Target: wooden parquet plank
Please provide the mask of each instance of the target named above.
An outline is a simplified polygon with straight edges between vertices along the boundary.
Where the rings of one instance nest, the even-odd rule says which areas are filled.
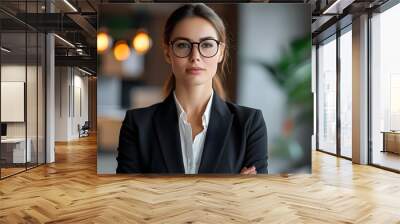
[[[313,174],[240,176],[225,177],[221,176],[156,176],[96,175],[96,140],[94,136],[78,141],[56,144],[56,163],[42,166],[0,181],[0,223],[155,223],[325,223],[400,223],[400,175],[372,167],[353,164],[351,162],[318,152],[313,152]]]

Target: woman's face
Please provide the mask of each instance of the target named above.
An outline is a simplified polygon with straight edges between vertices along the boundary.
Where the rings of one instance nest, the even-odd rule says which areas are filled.
[[[217,32],[211,23],[204,19],[199,17],[191,17],[180,21],[175,27],[171,36],[170,41],[175,42],[174,46],[170,45],[164,47],[164,52],[166,60],[171,66],[176,79],[176,85],[187,85],[191,86],[202,85],[212,85],[212,79],[216,73],[219,64],[223,58],[224,45],[214,46],[217,42],[210,40],[213,39],[220,41]],[[203,42],[199,45],[197,44],[193,44],[190,54],[186,57],[181,57],[187,54],[184,53],[190,51],[190,46],[189,42],[199,42],[203,40],[208,40]],[[213,46],[219,49],[213,57],[206,57],[213,55]],[[200,47],[202,54],[198,51]]]

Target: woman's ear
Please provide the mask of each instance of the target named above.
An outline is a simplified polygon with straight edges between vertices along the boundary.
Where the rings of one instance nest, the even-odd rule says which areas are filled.
[[[220,48],[219,54],[218,63],[221,63],[224,57],[225,45],[223,44],[222,45],[221,43]]]
[[[170,64],[171,64],[171,58],[169,52],[169,46],[164,44],[163,47],[164,57],[167,63]]]

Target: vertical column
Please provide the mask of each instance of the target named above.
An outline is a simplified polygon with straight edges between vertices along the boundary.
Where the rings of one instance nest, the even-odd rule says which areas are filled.
[[[46,36],[46,163],[50,163],[55,162],[55,147],[54,143],[55,129],[55,46],[54,37],[53,33],[47,33]],[[51,3],[51,1],[46,1],[46,6],[47,12],[54,12],[54,7]]]
[[[353,97],[352,106],[352,157],[353,162],[359,164],[368,164],[368,15],[365,14],[353,19],[352,30],[353,28],[352,43],[353,47],[352,60],[352,71],[353,75],[352,84],[352,93]]]
[[[95,132],[97,131],[97,113],[96,115],[97,109],[97,91],[96,86],[97,88],[97,82],[96,84],[97,78],[95,77],[89,77],[88,84],[88,99],[89,107],[88,109],[89,113],[90,131]]]
[[[312,45],[312,69],[312,86],[313,104],[313,109],[314,107],[313,114],[313,133],[311,138],[312,144],[312,150],[316,150],[316,133],[317,121],[316,116],[317,112],[316,101],[316,92],[317,94],[316,85],[316,76],[317,72],[316,67],[316,58],[317,54],[316,51],[316,46],[314,45]]]
[[[341,70],[340,53],[341,55],[340,48],[340,40],[341,32],[339,27],[337,27],[336,36],[336,155],[338,156],[342,156],[341,149],[341,87]]]

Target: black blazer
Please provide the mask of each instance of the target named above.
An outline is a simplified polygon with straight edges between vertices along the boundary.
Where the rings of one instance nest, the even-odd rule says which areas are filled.
[[[127,112],[120,131],[117,161],[118,161],[117,173],[185,173],[182,156],[179,129],[179,123],[175,101],[172,92],[163,102],[144,108],[129,110]],[[267,131],[262,112],[256,109],[240,106],[223,101],[214,91],[209,123],[198,173],[229,173],[234,174],[239,173],[243,167],[255,166],[257,173],[267,173]]]

